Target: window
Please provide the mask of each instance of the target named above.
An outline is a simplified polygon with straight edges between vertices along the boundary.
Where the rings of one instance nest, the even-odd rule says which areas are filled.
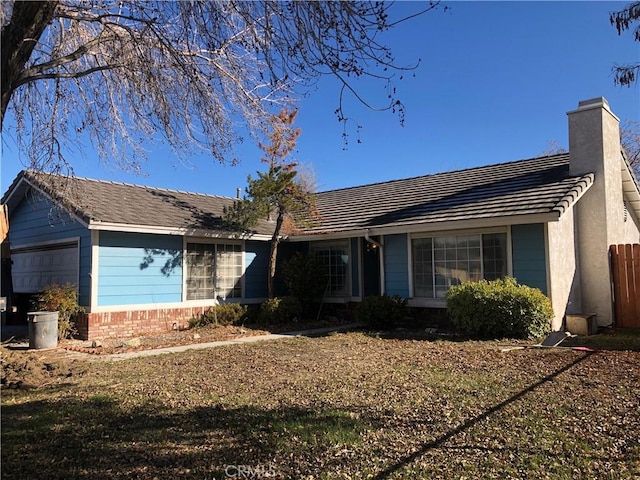
[[[241,245],[234,244],[206,244],[188,243],[186,259],[187,269],[187,300],[223,298],[238,298],[242,297],[241,284],[242,270],[243,266]]]
[[[483,278],[490,281],[507,276],[506,242],[506,234],[490,234],[488,235],[482,235],[483,263]]]
[[[326,292],[330,296],[342,296],[349,295],[350,291],[349,284],[349,246],[347,242],[341,242],[339,243],[325,243],[312,245],[311,250],[324,267],[326,272],[328,284]]]
[[[507,272],[506,243],[506,233],[485,234],[416,238],[412,240],[413,270],[414,296],[429,298],[444,298],[450,286],[470,281],[477,281],[483,279],[492,280],[505,276]]]

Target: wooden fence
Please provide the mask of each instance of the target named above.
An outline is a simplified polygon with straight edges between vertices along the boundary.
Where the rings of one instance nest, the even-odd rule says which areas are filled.
[[[623,328],[640,328],[640,244],[620,244],[610,246],[610,252],[612,275],[614,291],[615,312],[616,326]]]

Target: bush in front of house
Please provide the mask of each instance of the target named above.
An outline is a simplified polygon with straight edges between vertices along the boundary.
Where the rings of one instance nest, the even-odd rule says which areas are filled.
[[[192,328],[203,327],[209,325],[220,326],[236,324],[241,322],[246,313],[247,309],[246,307],[237,303],[226,303],[211,307],[202,314],[196,317],[192,317],[189,321],[189,326]]]
[[[457,330],[466,335],[476,338],[516,338],[529,339],[540,338],[549,332],[554,314],[550,300],[538,289],[518,284],[515,279],[509,277],[492,281],[469,282],[451,287],[447,294],[447,309],[453,323]]]
[[[321,299],[327,286],[327,280],[326,271],[324,267],[314,255],[297,252],[289,259],[284,262],[282,269],[282,276],[291,296],[298,298],[302,306],[303,311],[302,314],[308,316],[313,303]]]
[[[298,321],[301,317],[303,309],[300,301],[297,297],[291,296],[277,297],[268,300],[261,304],[257,319],[259,324],[267,326],[294,322]]]
[[[38,294],[35,300],[35,309],[39,311],[54,312],[58,311],[58,339],[62,339],[69,338],[77,333],[75,322],[75,317],[86,310],[78,304],[77,293],[75,287],[68,283],[63,286],[55,284],[46,286],[43,291]]]
[[[386,295],[380,296],[370,296],[363,298],[356,308],[354,314],[357,321],[371,328],[380,329],[389,329],[393,328],[403,321],[407,313],[407,301],[398,296],[390,297]]]

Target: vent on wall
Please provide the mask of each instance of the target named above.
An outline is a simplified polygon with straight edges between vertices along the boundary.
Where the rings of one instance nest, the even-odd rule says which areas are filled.
[[[623,201],[623,221],[626,222],[627,222],[629,214],[628,210],[627,203],[626,201]]]

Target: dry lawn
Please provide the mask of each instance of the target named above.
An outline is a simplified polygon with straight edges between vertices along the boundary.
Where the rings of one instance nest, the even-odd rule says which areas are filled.
[[[19,352],[2,349],[2,479],[207,479],[246,478],[341,479],[410,479],[519,478],[562,479],[640,478],[640,336],[637,331],[623,343],[606,338],[607,351],[592,353],[561,349],[528,349],[502,353],[498,342],[459,342],[382,338],[361,333],[336,334],[321,338],[295,338],[115,362],[64,352]]]

